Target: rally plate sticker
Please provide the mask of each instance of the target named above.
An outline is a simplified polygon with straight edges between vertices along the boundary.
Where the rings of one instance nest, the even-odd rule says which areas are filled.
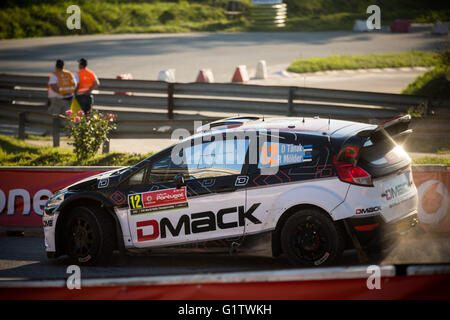
[[[161,190],[132,194],[128,194],[128,202],[130,210],[130,214],[133,215],[148,213],[165,210],[176,209],[188,207],[186,192],[186,186],[178,189],[176,188]]]

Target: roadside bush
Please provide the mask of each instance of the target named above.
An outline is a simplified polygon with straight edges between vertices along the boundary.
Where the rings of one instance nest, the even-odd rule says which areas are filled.
[[[95,110],[86,116],[83,111],[79,111],[77,115],[73,115],[69,109],[66,113],[69,122],[66,128],[69,138],[73,139],[73,142],[68,143],[74,146],[74,152],[79,163],[84,163],[95,155],[98,151],[101,145],[109,140],[108,135],[112,130],[116,129],[115,118],[113,114],[104,114]]]
[[[450,49],[440,49],[435,55],[435,59],[437,64],[433,69],[426,72],[419,76],[405,88],[402,92],[404,94],[419,95],[431,98],[446,99],[450,99]]]

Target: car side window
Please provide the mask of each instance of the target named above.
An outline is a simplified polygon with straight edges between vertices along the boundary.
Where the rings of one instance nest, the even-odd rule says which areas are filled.
[[[167,152],[161,157],[152,163],[151,167],[149,170],[149,183],[169,182],[172,181],[177,174],[182,173],[186,175],[188,174],[186,163],[183,162],[179,164],[175,164],[172,160],[170,152]]]
[[[188,147],[184,149],[184,158],[187,164],[190,179],[197,179],[217,177],[240,174],[242,170],[249,144],[249,139],[234,139],[232,140],[221,140],[203,143]]]
[[[145,179],[147,168],[145,167],[139,170],[131,176],[128,180],[128,185],[137,185],[144,184],[145,182],[144,178]]]

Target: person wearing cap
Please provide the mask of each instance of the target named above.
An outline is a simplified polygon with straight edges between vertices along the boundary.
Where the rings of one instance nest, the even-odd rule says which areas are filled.
[[[77,84],[76,80],[73,74],[69,71],[64,68],[64,60],[57,59],[55,67],[55,72],[51,73],[49,78],[48,85],[48,97],[50,101],[49,113],[53,115],[63,114],[66,110],[70,109],[71,102],[74,95]]]
[[[97,89],[100,83],[97,77],[93,71],[87,68],[87,59],[82,58],[78,60],[79,66],[79,70],[76,75],[77,84],[77,99],[82,109],[85,113],[89,113],[91,109],[93,102],[93,98],[92,91]]]

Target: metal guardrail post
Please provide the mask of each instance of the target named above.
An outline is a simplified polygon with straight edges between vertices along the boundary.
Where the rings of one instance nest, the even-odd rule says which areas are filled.
[[[59,147],[60,145],[60,119],[58,115],[54,116],[53,117],[53,146],[55,147]]]
[[[289,87],[288,105],[287,116],[292,116],[293,114],[294,104],[294,100],[295,88],[293,87]]]
[[[26,118],[26,114],[25,112],[21,112],[19,115],[19,121],[18,134],[18,138],[22,140],[26,139],[25,138],[25,132]]]
[[[174,92],[174,85],[173,83],[169,83],[168,86],[168,118],[172,120],[173,119],[174,101],[174,96],[173,98]]]
[[[428,117],[430,114],[430,108],[432,105],[432,100],[430,99],[428,99],[424,106],[424,112],[423,116],[426,117]]]
[[[104,142],[102,148],[102,152],[103,154],[111,152],[110,151],[110,139],[108,135],[108,140]]]

